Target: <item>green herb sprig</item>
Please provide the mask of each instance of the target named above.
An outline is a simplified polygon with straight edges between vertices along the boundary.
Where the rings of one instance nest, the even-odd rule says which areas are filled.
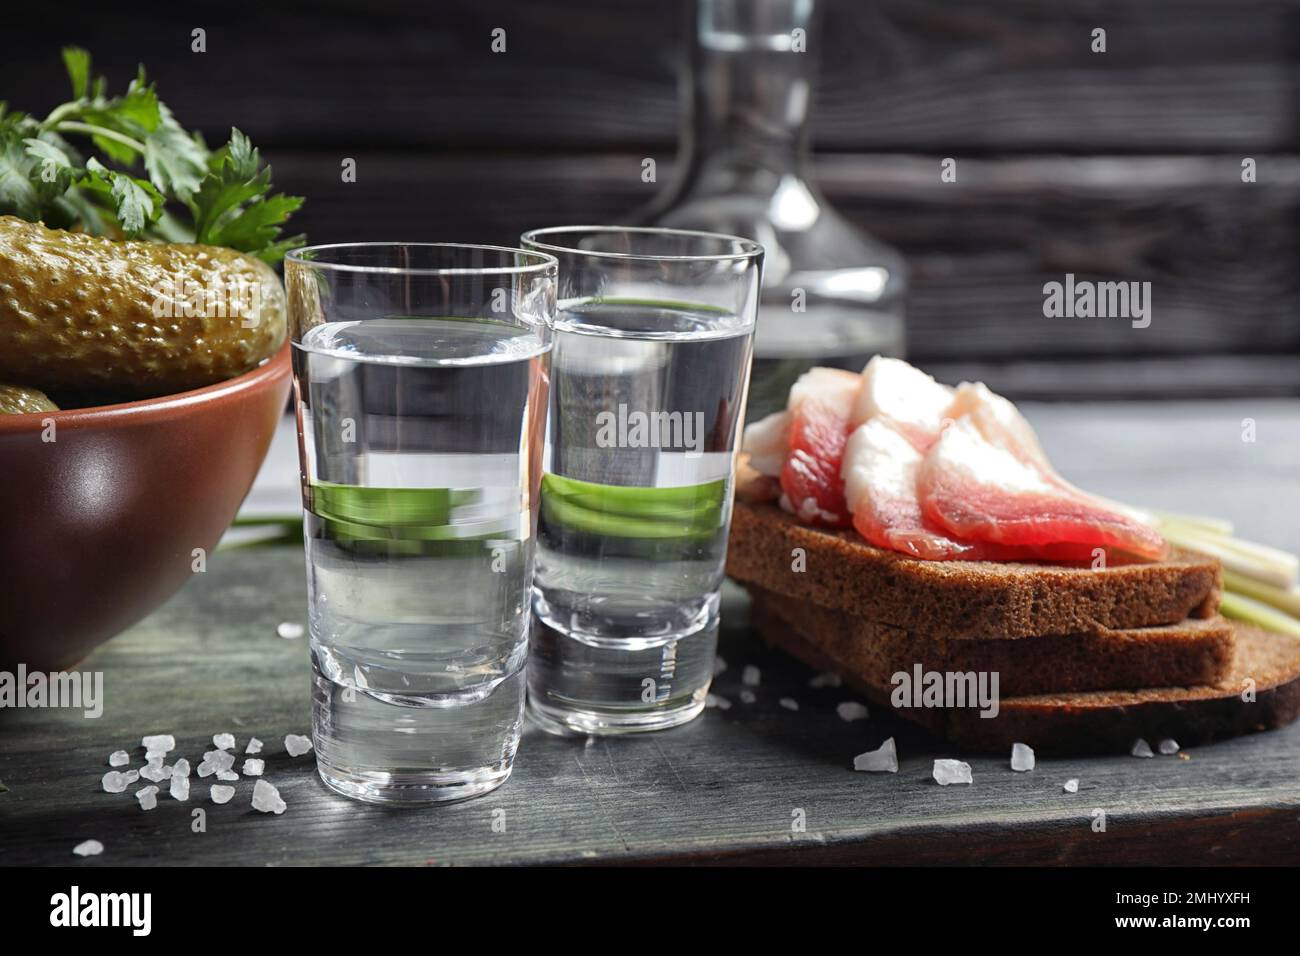
[[[304,199],[271,192],[271,170],[245,135],[233,127],[229,142],[213,152],[198,134],[185,131],[162,101],[141,66],[124,94],[109,97],[104,77],[92,78],[90,53],[71,46],[62,52],[74,99],[55,108],[42,120],[10,110],[0,101],[0,213],[62,229],[78,229],[94,234],[223,245],[276,264],[288,249],[305,243],[304,235],[281,237],[285,224]],[[72,143],[88,141],[94,153],[85,154]]]

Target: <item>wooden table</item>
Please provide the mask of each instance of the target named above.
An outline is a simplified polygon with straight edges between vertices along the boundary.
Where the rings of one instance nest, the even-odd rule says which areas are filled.
[[[277,637],[278,623],[304,620],[303,558],[297,548],[219,551],[202,574],[156,614],[106,645],[82,666],[104,672],[106,708],[97,721],[66,710],[0,711],[0,799],[0,864],[70,864],[76,843],[98,838],[106,851],[80,864],[450,864],[603,862],[1126,863],[1263,863],[1300,861],[1300,726],[1193,749],[1189,757],[1042,759],[1032,773],[1012,773],[1005,757],[972,757],[973,786],[939,788],[930,778],[931,761],[951,752],[882,714],[850,725],[835,715],[846,691],[808,686],[812,673],[747,634],[743,596],[729,591],[720,653],[728,664],[714,688],[732,707],[708,710],[691,725],[651,736],[609,740],[556,738],[528,729],[510,782],[488,797],[442,808],[390,811],[335,797],[318,782],[311,757],[288,758],[283,735],[309,732],[305,641]],[[1041,406],[1028,409],[1063,472],[1087,487],[1141,504],[1218,514],[1236,521],[1239,532],[1292,550],[1300,546],[1300,402],[1226,402],[1214,404]],[[278,818],[250,810],[251,780],[240,780],[232,803],[215,807],[207,797],[212,778],[194,779],[191,800],[183,805],[162,794],[157,810],[142,813],[131,793],[107,794],[99,788],[110,751],[136,746],[144,733],[173,733],[192,764],[220,731],[265,740],[266,778],[278,786],[289,808]],[[269,506],[293,491],[292,443],[288,431],[277,442],[250,506]],[[901,764],[897,775],[854,773],[851,759],[892,734],[897,737]],[[745,663],[760,667],[762,678],[753,704],[740,701],[740,672]],[[1090,829],[1095,807],[1107,811],[1106,833]],[[192,833],[192,813],[206,811],[206,833]],[[1254,419],[1256,442],[1242,442],[1242,420]],[[1074,796],[1061,789],[1069,777],[1081,783]],[[798,701],[798,712],[778,705],[783,696]]]

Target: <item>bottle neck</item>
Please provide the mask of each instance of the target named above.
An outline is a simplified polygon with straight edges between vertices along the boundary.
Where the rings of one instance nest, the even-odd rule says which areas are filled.
[[[689,84],[691,121],[687,132],[686,155],[691,167],[722,167],[740,171],[794,172],[801,166],[809,150],[808,121],[817,67],[813,31],[814,6],[812,0],[696,0],[695,33],[690,59]]]

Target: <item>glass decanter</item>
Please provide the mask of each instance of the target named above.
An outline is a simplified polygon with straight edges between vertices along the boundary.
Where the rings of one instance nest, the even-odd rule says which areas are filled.
[[[895,249],[859,231],[829,205],[809,176],[809,116],[818,62],[817,10],[814,0],[694,0],[694,41],[682,84],[690,115],[684,124],[677,181],[638,218],[645,224],[728,233],[760,241],[767,251],[747,418],[751,421],[782,407],[793,379],[814,364],[859,370],[873,354],[901,355],[904,343],[903,305],[908,282],[905,261]]]

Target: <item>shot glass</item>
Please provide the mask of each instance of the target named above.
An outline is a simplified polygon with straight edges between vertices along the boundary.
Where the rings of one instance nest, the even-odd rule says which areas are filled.
[[[311,247],[289,253],[286,263],[303,502],[312,671],[312,730],[319,775],[330,788],[363,801],[390,803],[446,802],[485,794],[508,779],[519,739],[524,705],[530,598],[556,292],[555,259],[522,250],[473,245],[370,243]]]
[[[552,255],[559,260],[559,294],[533,600],[534,621],[528,682],[530,713],[543,728],[556,733],[610,734],[658,730],[687,722],[701,711],[712,678],[737,447],[743,426],[763,256],[762,246],[738,237],[682,230],[605,227],[562,227],[530,231],[522,236],[523,248]]]

